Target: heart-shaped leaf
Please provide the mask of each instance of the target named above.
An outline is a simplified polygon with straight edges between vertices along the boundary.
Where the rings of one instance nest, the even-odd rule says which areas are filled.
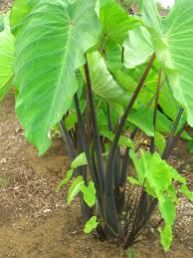
[[[43,154],[49,147],[51,143],[49,133],[52,127],[61,120],[63,116],[72,103],[73,96],[77,89],[75,74],[76,69],[83,65],[85,61],[84,57],[84,53],[97,42],[100,31],[100,25],[95,10],[95,0],[89,0],[63,1],[57,0],[53,1],[43,0],[37,3],[27,17],[25,17],[25,22],[21,22],[17,35],[16,43],[15,84],[19,91],[16,107],[17,116],[25,130],[25,135],[29,141],[38,147],[40,154]]]

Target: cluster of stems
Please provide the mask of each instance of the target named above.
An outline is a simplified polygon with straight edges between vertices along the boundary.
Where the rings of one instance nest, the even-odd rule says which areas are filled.
[[[112,122],[110,106],[107,102],[107,117],[108,129],[113,132],[115,136],[111,144],[108,156],[104,159],[102,141],[98,124],[90,74],[88,62],[86,57],[86,63],[84,67],[86,82],[86,92],[87,108],[84,113],[81,112],[79,96],[75,93],[74,100],[78,122],[75,127],[70,131],[67,130],[64,123],[65,117],[60,123],[61,133],[65,143],[69,157],[72,161],[80,152],[85,152],[87,157],[88,165],[78,169],[75,173],[83,175],[86,185],[91,177],[95,184],[97,192],[97,198],[98,202],[97,209],[98,214],[102,222],[97,229],[100,239],[115,239],[123,244],[124,248],[127,248],[136,242],[141,231],[150,219],[153,212],[157,205],[157,200],[151,197],[142,188],[140,197],[135,199],[133,205],[129,201],[129,191],[126,191],[127,179],[131,162],[129,155],[130,148],[126,148],[123,155],[120,154],[119,140],[123,132],[129,115],[137,99],[153,65],[156,56],[153,54],[149,61],[141,78],[135,90],[132,95],[123,115],[115,128]],[[180,129],[178,127],[183,111],[181,107],[174,122],[172,131],[167,140],[166,146],[162,156],[166,161],[170,156],[178,140],[187,125],[185,123]],[[153,101],[155,102],[154,107],[153,123],[154,129],[156,132],[157,115],[160,90],[162,86],[162,72],[160,69],[158,76],[157,90]],[[80,195],[82,213],[84,221],[88,220],[96,210],[89,208],[84,202]],[[151,138],[150,151],[155,153],[155,143],[154,138]],[[140,129],[136,127],[129,137],[133,140]],[[122,213],[126,214],[124,220]]]

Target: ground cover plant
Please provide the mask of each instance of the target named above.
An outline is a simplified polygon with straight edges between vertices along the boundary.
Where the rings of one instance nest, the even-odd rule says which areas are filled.
[[[58,191],[69,184],[67,200],[70,204],[77,195],[80,199],[82,216],[85,223],[85,234],[95,230],[101,240],[112,240],[127,248],[136,242],[142,230],[151,218],[157,206],[163,220],[159,224],[161,243],[165,251],[169,250],[173,239],[172,229],[176,216],[176,209],[180,193],[193,201],[193,195],[188,189],[186,179],[182,177],[178,171],[167,162],[178,140],[182,137],[192,144],[192,137],[186,131],[188,126],[193,126],[192,62],[193,58],[193,18],[191,14],[193,10],[193,3],[189,0],[178,0],[167,17],[161,17],[154,1],[144,0],[142,4],[142,17],[129,14],[114,0],[89,1],[85,0],[56,0],[51,2],[46,0],[15,0],[10,14],[0,20],[0,100],[4,97],[13,86],[16,97],[16,114],[25,132],[26,138],[38,148],[40,155],[44,154],[51,145],[51,129],[59,128],[72,163],[64,178],[57,187]],[[146,136],[148,145],[143,146],[137,138],[140,133]]]

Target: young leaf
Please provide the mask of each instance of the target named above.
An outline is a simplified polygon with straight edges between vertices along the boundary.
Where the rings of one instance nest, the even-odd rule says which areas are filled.
[[[175,181],[180,183],[184,185],[186,185],[186,178],[179,174],[178,171],[173,168],[173,177]]]
[[[96,189],[94,183],[95,182],[90,181],[92,182],[89,182],[88,186],[84,185],[82,185],[81,191],[83,194],[83,196],[84,200],[89,207],[93,207],[95,205],[96,201]]]
[[[87,160],[86,155],[84,152],[80,154],[72,161],[71,166],[71,168],[75,169],[81,166],[87,165]]]
[[[142,152],[141,156],[139,159],[133,150],[132,152],[131,150],[130,155],[134,163],[137,173],[140,185],[145,188],[145,191],[158,200],[159,208],[161,214],[166,224],[166,227],[160,231],[161,235],[161,242],[163,246],[165,251],[168,251],[173,237],[172,234],[172,227],[174,223],[176,215],[177,191],[172,181],[177,181],[185,186],[186,186],[186,181],[183,177],[179,175],[177,171],[163,160],[161,158],[157,153],[152,154],[148,152]],[[181,187],[183,193],[191,198],[192,198],[192,195],[186,187]]]
[[[53,126],[58,123],[71,105],[74,94],[77,90],[75,71],[85,63],[84,56],[85,52],[97,42],[100,31],[100,25],[95,10],[95,0],[86,0],[64,1],[57,0],[53,1],[44,0],[38,2],[27,17],[25,17],[25,22],[20,24],[19,32],[17,33],[16,46],[15,79],[15,84],[19,91],[19,95],[17,98],[16,109],[17,115],[21,123],[25,130],[25,135],[30,142],[37,146],[41,155],[49,148],[51,142],[49,133]]]
[[[67,203],[70,204],[73,200],[79,193],[80,192],[83,185],[84,185],[84,181],[82,177],[83,176],[78,176],[73,182],[70,188],[69,189],[67,199]]]
[[[91,217],[86,223],[84,228],[84,232],[87,234],[91,233],[94,229],[96,229],[99,223],[98,221],[97,223],[97,217],[95,216]]]
[[[165,220],[166,224],[173,226],[171,225],[173,225],[176,218],[176,206],[174,202],[168,197],[170,196],[164,196],[164,194],[159,192],[159,194],[157,191],[159,203],[159,209],[163,219]]]
[[[66,175],[62,181],[61,179],[61,181],[57,187],[57,191],[61,190],[66,184],[68,184],[72,177],[75,169],[76,169],[81,166],[87,165],[87,159],[85,153],[82,153],[80,154],[73,160],[71,164],[71,168],[66,172]]]
[[[146,168],[148,168],[146,171],[146,177],[147,177],[152,188],[163,191],[169,189],[167,188],[171,185],[173,176],[173,167],[170,166],[166,161],[162,160],[159,154],[157,152],[150,157],[149,154],[144,154],[143,158],[142,156],[143,162],[146,162]]]
[[[61,181],[58,185],[56,191],[58,192],[59,191],[66,186],[66,183],[67,185],[70,181],[73,175],[74,169],[69,169],[66,173],[66,175],[64,179],[62,180]]]
[[[167,224],[164,228],[165,229],[160,229],[160,231],[161,243],[164,248],[165,253],[166,252],[169,251],[171,244],[173,239],[172,228],[171,226]]]
[[[184,196],[188,198],[189,200],[193,202],[193,192],[192,192],[188,189],[187,185],[182,185],[179,191],[184,194]]]
[[[173,177],[173,167],[169,166],[166,162],[166,161],[162,160],[160,156],[156,153],[152,154],[148,152],[143,152],[140,159],[138,159],[136,155],[132,150],[130,154],[130,155],[135,165],[139,178],[140,183],[143,184],[145,177],[150,187],[156,191],[163,191],[167,190],[170,185],[171,185]]]

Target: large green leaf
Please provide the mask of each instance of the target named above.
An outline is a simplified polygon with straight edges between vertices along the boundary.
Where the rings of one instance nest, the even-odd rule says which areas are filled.
[[[134,106],[136,108],[146,108],[152,105],[154,102],[156,90],[157,80],[157,71],[154,67],[149,74],[149,75],[146,80],[144,86],[139,94]],[[110,70],[113,75],[113,76],[122,88],[128,91],[130,95],[132,95],[137,86],[137,82],[142,75],[140,74],[145,71],[144,70],[145,69],[143,66],[143,70],[141,72],[136,72],[137,68],[135,69],[124,69],[126,68],[118,69],[111,69],[110,67]],[[137,77],[136,74],[134,77],[133,72],[137,73]]]
[[[150,27],[156,28],[156,31],[161,34],[163,30],[163,25],[160,17],[159,16],[158,10],[156,4],[156,0],[143,0],[142,8],[143,12],[143,20],[144,22],[147,27],[152,28]]]
[[[163,110],[165,114],[173,120],[175,120],[175,119],[180,107],[178,103],[174,98],[171,91],[170,86],[169,88],[168,84],[165,84],[162,88],[160,92],[159,100],[159,104]],[[169,104],[169,109],[168,106],[168,102]]]
[[[133,109],[130,114],[128,118],[128,121],[138,127],[150,137],[154,136],[155,130],[154,132],[153,120],[153,116],[154,110],[150,108],[149,109],[139,108],[137,110]],[[172,128],[172,124],[171,121],[168,120],[166,116],[165,116],[160,112],[158,110],[157,115],[157,131],[164,133],[168,133],[170,132]]]
[[[98,95],[109,101],[112,101],[121,104],[125,106],[129,103],[130,97],[130,93],[125,90],[121,87],[120,87],[108,70],[105,62],[103,58],[100,53],[96,51],[88,55],[88,60],[89,64],[92,83],[93,91]]]
[[[122,49],[120,45],[113,41],[109,39],[108,39],[104,45],[104,53],[106,61],[108,68],[108,69],[113,70],[121,69],[123,65],[122,62]]]
[[[14,56],[15,46],[14,44],[15,40],[13,36],[9,31],[10,30],[5,30],[1,32],[0,33],[0,100],[8,93],[11,87],[11,80],[13,76],[13,72]]]
[[[177,0],[174,6],[166,19],[159,17],[156,6],[154,1],[144,0],[143,15],[143,19],[151,34],[152,39],[159,63],[164,69],[169,79],[173,95],[176,100],[184,107],[187,112],[188,119],[188,123],[193,127],[193,94],[191,94],[193,87],[193,25],[193,15],[192,17],[193,9],[193,1],[189,0]]]
[[[109,0],[111,1],[102,1],[102,7],[100,12],[100,16],[101,22],[103,26],[103,32],[104,38],[109,38],[114,41],[118,43],[122,44],[127,35],[127,34],[129,30],[134,28],[140,24],[141,22],[139,19],[133,16],[129,16],[127,12],[115,1],[113,0]]]
[[[131,69],[146,62],[152,55],[154,51],[152,44],[150,33],[148,31],[145,27],[142,26],[133,30],[129,31],[128,36],[124,43],[124,50],[125,48],[124,55],[124,63],[127,68]]]
[[[15,28],[23,19],[24,18],[28,15],[31,10],[33,5],[29,2],[34,2],[34,0],[33,1],[25,0],[15,0],[13,6],[11,10],[11,27],[15,29]]]
[[[112,69],[111,72],[112,72],[114,77],[121,87],[126,90],[130,92],[133,92],[135,89],[137,85],[137,82],[133,79],[129,73],[130,72],[128,72],[123,69]]]
[[[95,0],[86,1],[88,0],[64,1],[58,0],[54,1],[42,0],[33,8],[29,16],[25,17],[25,22],[21,23],[16,42],[15,84],[19,91],[16,107],[17,115],[25,131],[26,136],[30,142],[37,146],[41,155],[49,148],[51,143],[49,133],[51,129],[63,116],[71,104],[73,96],[77,89],[75,74],[75,70],[84,64],[84,53],[97,42],[100,31],[100,27],[97,16],[95,12]]]

